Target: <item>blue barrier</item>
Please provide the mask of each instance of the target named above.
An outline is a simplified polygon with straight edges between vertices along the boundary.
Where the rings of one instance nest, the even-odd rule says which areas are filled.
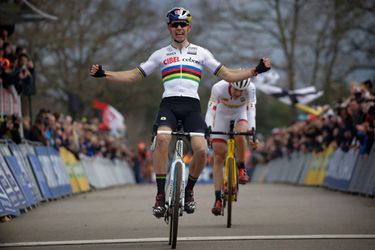
[[[18,185],[9,168],[3,157],[0,157],[0,164],[4,175],[9,185],[10,186],[4,187],[4,188],[8,196],[11,200],[15,208],[20,209],[26,208],[27,206],[25,198]],[[13,196],[14,193],[14,198]]]
[[[6,181],[5,176],[1,173],[3,173],[1,170],[0,175],[0,216],[11,215],[18,216],[19,214],[19,210],[16,208],[7,195],[4,187],[2,186],[5,185],[9,185]]]
[[[41,194],[37,184],[31,167],[28,161],[26,155],[28,155],[24,152],[22,150],[17,144],[11,143],[8,145],[12,153],[16,158],[23,171],[27,176],[28,179],[30,183],[30,187],[34,196],[38,202],[42,200]]]
[[[5,156],[4,158],[8,164],[8,166],[17,182],[25,198],[26,202],[26,204],[28,207],[37,203],[37,199],[36,198],[33,194],[31,184],[27,177],[26,173],[24,171],[17,161],[16,157],[12,156]]]
[[[349,191],[363,193],[367,194],[374,195],[375,181],[375,145],[373,145],[369,155],[360,155],[355,169],[353,174],[351,183],[350,184]]]
[[[69,176],[61,159],[58,151],[51,147],[47,147],[47,152],[49,153],[51,162],[54,167],[55,172],[56,174],[59,187],[60,187],[61,195],[64,195],[73,193],[73,190],[71,184],[70,186],[70,181]]]
[[[61,190],[58,185],[57,177],[52,164],[50,160],[48,152],[45,146],[36,146],[35,149],[38,158],[42,165],[42,168],[44,173],[47,180],[47,183],[53,198],[57,198],[61,196]]]
[[[43,198],[48,199],[53,198],[53,197],[49,188],[46,178],[42,169],[42,165],[37,156],[29,154],[27,157],[29,161],[34,173],[40,190],[43,197]]]
[[[323,185],[331,188],[346,191],[349,189],[350,184],[352,175],[356,165],[358,158],[358,154],[355,150],[351,150],[345,153],[341,149],[337,149],[333,154],[329,164],[328,170],[324,179]]]

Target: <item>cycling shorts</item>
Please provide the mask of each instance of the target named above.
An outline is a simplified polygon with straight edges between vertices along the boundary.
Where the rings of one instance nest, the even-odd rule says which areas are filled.
[[[200,102],[198,99],[189,97],[166,97],[162,99],[156,121],[158,127],[162,126],[166,126],[170,128],[174,131],[177,129],[177,120],[181,120],[185,132],[198,132],[205,133],[207,127],[205,121],[201,112]]]
[[[233,109],[233,112],[231,113],[216,111],[215,115],[215,119],[212,127],[212,131],[216,131],[229,132],[230,128],[230,122],[231,120],[235,120],[235,124],[239,121],[248,121],[247,112],[245,108],[242,108],[238,109]],[[225,135],[211,134],[210,136],[214,143],[215,142],[226,142],[228,137],[229,136]]]

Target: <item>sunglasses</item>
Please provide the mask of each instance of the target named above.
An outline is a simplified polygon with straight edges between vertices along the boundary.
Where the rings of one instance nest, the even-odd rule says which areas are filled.
[[[174,28],[178,28],[179,25],[182,29],[183,28],[189,25],[189,23],[185,22],[174,22],[169,25]]]

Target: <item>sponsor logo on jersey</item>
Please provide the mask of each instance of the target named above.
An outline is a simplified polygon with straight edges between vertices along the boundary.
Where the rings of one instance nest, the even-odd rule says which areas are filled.
[[[197,47],[188,47],[187,54],[196,55],[197,55]]]
[[[190,57],[188,58],[183,58],[182,61],[187,62],[196,63],[197,64],[201,64],[201,62]]]
[[[164,65],[167,65],[173,63],[181,61],[179,59],[179,57],[170,57],[163,60]]]
[[[168,52],[170,53],[166,53],[166,56],[176,55],[176,52]]]
[[[246,100],[247,99],[243,96],[241,96],[240,99],[241,102],[245,102]]]

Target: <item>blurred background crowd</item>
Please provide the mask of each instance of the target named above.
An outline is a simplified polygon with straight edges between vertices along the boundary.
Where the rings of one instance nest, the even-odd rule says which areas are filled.
[[[341,99],[331,105],[326,105],[320,108],[320,115],[308,115],[300,114],[296,120],[289,126],[284,128],[274,128],[270,136],[259,148],[252,156],[250,166],[259,162],[264,163],[279,157],[289,156],[294,152],[313,152],[317,153],[321,152],[331,145],[335,148],[339,148],[343,151],[346,152],[353,148],[358,149],[360,154],[367,156],[369,154],[375,138],[375,94],[372,80],[368,80],[361,83],[352,83],[349,96]]]
[[[27,95],[35,95],[35,74],[33,61],[29,57],[28,53],[26,49],[20,46],[15,46],[8,40],[9,32],[7,29],[0,29],[0,68],[1,80],[3,88],[9,89],[15,97],[20,94]]]
[[[368,155],[374,142],[375,132],[375,96],[373,84],[370,79],[361,83],[353,83],[350,88],[350,95],[332,104],[320,107],[320,115],[314,115],[300,114],[290,126],[283,128],[274,128],[269,138],[260,137],[261,143],[257,150],[248,151],[247,167],[252,168],[258,163],[264,163],[279,157],[288,156],[295,152],[321,152],[331,144],[336,148],[340,148],[345,152],[352,148],[357,148],[361,154]],[[125,138],[113,135],[108,131],[100,129],[100,121],[97,117],[90,119],[84,118],[77,120],[68,115],[41,108],[33,120],[28,116],[21,117],[16,114],[2,115],[0,122],[0,139],[9,139],[16,143],[21,143],[25,139],[56,148],[64,147],[70,151],[79,159],[81,153],[90,157],[100,156],[112,159],[120,159],[129,162],[133,167],[137,182],[152,182],[152,173],[153,169],[151,155],[148,145],[142,142],[133,147],[128,145]],[[0,41],[1,71],[1,83],[3,88],[11,92],[14,97],[33,94],[35,74],[33,63],[29,58],[26,50],[15,46],[8,42],[7,31],[2,31]],[[210,159],[207,165],[211,165]]]
[[[5,114],[1,113],[0,122],[0,139],[6,140],[10,140],[18,144],[26,141],[37,142],[46,146],[50,146],[55,148],[64,147],[70,151],[79,159],[81,154],[91,157],[99,156],[111,159],[117,159],[124,160],[130,163],[135,169],[138,182],[145,181],[151,181],[151,174],[150,163],[146,166],[146,162],[149,162],[150,154],[145,144],[141,143],[136,147],[131,147],[127,145],[125,138],[113,135],[107,130],[100,130],[100,120],[97,116],[90,120],[86,118],[79,120],[74,120],[72,116],[52,111],[43,107],[35,116],[33,120],[28,116],[20,116],[19,111],[12,114]],[[0,36],[0,76],[1,91],[7,91],[11,93],[13,99],[16,100],[22,95],[27,96],[35,94],[35,74],[33,62],[30,59],[27,52],[24,48],[13,45],[8,39],[8,30],[2,29]],[[141,171],[144,167],[148,167],[148,169]]]

